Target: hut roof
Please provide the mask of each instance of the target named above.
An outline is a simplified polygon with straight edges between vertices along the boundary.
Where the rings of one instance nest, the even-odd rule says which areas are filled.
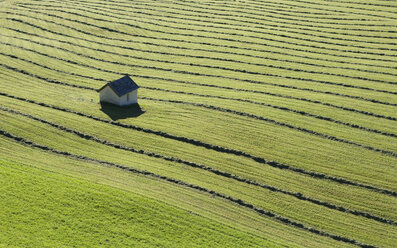
[[[106,84],[101,88],[98,91],[98,92],[105,88],[107,86],[108,86],[120,97],[139,88],[139,86],[127,75],[123,77],[112,82],[110,82]]]

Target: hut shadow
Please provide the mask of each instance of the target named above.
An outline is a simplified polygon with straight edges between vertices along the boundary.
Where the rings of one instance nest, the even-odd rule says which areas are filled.
[[[102,102],[99,104],[101,105],[101,109],[100,110],[110,117],[113,121],[116,121],[121,119],[134,118],[138,117],[146,112],[141,108],[139,104],[135,104],[127,106],[118,106],[110,103]]]

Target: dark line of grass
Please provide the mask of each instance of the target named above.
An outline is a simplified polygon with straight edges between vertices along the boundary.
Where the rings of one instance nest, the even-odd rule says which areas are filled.
[[[358,31],[371,32],[390,32],[385,30],[373,29],[354,28],[346,27],[338,27],[335,23],[331,23],[332,26],[317,26],[318,22],[314,22],[309,20],[303,20],[305,21],[309,21],[309,23],[314,23],[314,25],[306,23],[305,24],[297,23],[295,18],[293,25],[293,27],[289,26],[283,26],[275,25],[275,27],[282,27],[290,29],[302,29],[295,26],[304,27],[320,28],[328,30]],[[167,6],[161,5],[156,5],[155,8],[161,8],[161,12],[165,13],[176,14],[186,16],[203,17],[208,18],[208,14],[214,14],[210,12],[196,11],[191,11],[186,9]],[[252,26],[253,24],[258,25],[268,25],[268,23],[249,21],[239,18],[235,19],[223,16],[215,18],[218,19],[238,22],[241,24],[219,22],[214,19],[214,23],[222,24],[230,26],[256,28],[262,28],[257,26]],[[271,15],[262,16],[261,21],[264,21],[279,24],[284,24],[291,25],[291,22],[286,22],[281,20],[275,16]],[[359,26],[389,27],[396,27],[395,25],[379,24],[356,24]],[[140,2],[134,1],[134,7],[137,7],[137,5],[153,7],[154,6],[147,3],[149,2]],[[122,6],[124,5],[119,5],[120,1],[109,0],[112,4],[116,6]],[[178,12],[168,11],[164,11],[164,9],[179,10],[185,11],[184,13]],[[328,33],[332,33],[333,32],[322,31],[317,29],[313,31]],[[349,25],[349,23],[337,23],[340,25]],[[86,1],[82,2],[95,4],[94,2]],[[194,13],[205,13],[205,15],[193,14]],[[345,35],[349,35],[349,33],[341,33]],[[396,33],[396,31],[389,31],[392,33]],[[240,23],[248,23],[246,25]],[[56,1],[49,1],[52,2],[58,2]],[[144,9],[143,7],[138,9]]]
[[[62,47],[59,47],[39,42],[29,39],[14,36],[2,35],[3,36],[26,41],[30,43],[34,43],[42,46],[56,49],[94,60],[106,63],[110,63],[116,65],[126,66],[131,67],[136,67],[146,69],[150,69],[169,72],[189,75],[219,78],[237,81],[263,85],[268,85],[278,87],[312,92],[325,94],[332,95],[370,102],[378,104],[393,106],[397,106],[397,103],[393,103],[381,101],[375,99],[371,99],[358,96],[349,95],[326,91],[315,90],[310,88],[303,88],[290,85],[277,84],[254,80],[246,79],[241,79],[227,76],[208,74],[179,70],[172,69],[153,66],[131,64],[129,63],[120,62],[102,59],[85,54],[69,50]],[[113,52],[109,52],[105,50],[82,45],[50,38],[46,38],[46,39],[58,41],[62,43],[72,44],[80,47],[90,49],[96,51],[108,53],[126,57],[133,57],[131,56],[117,53]],[[154,61],[155,62],[163,62],[173,64],[175,64],[175,62],[165,60],[149,59],[143,57],[139,59]],[[397,92],[392,92],[377,90],[372,89],[372,91],[379,91],[382,93],[397,94]],[[293,77],[285,76],[279,76],[283,78],[290,79]],[[31,35],[45,38],[45,37],[33,34]],[[308,81],[318,81],[316,80],[311,80],[305,79]],[[351,87],[354,88],[359,87],[357,86]],[[6,43],[0,42],[3,44],[8,44]]]
[[[327,8],[328,9],[323,9],[315,7],[309,7],[305,5],[304,6],[300,5],[295,5],[283,3],[279,3],[279,4],[291,6],[296,7],[312,9],[321,10],[325,10],[335,12],[351,14],[357,15],[357,14],[377,17],[393,19],[397,19],[397,18],[392,17],[388,17],[380,15],[376,15],[365,13],[354,11],[353,12],[341,10],[335,10],[330,7],[334,7],[347,8],[359,10],[370,11],[378,12],[380,10],[375,9],[365,8],[356,7],[343,5],[326,5],[319,3],[313,3],[313,2],[297,0],[297,1],[294,0],[294,2],[306,3],[323,6]],[[267,1],[259,0],[261,1],[255,1],[256,5],[258,2],[261,3],[267,4],[269,2]],[[383,12],[390,13],[397,13],[397,12],[391,11],[385,11]]]
[[[264,73],[242,69],[235,69],[222,66],[204,65],[195,63],[177,62],[168,60],[152,59],[146,57],[129,55],[123,54],[124,53],[112,52],[104,49],[94,48],[67,41],[60,40],[55,38],[51,38],[11,28],[6,28],[30,36],[34,36],[80,47],[124,57],[163,63],[172,64],[176,64],[222,70],[240,73],[242,73],[280,78],[297,80],[343,87],[366,90],[388,94],[397,94],[397,92],[376,89],[342,83],[296,77],[284,76],[277,74]],[[362,77],[351,76],[347,76],[339,74],[334,74],[326,72],[311,71],[280,66],[269,65],[261,65],[269,68],[314,74],[337,76],[367,81],[397,85],[397,82],[393,82],[382,80],[370,79]],[[189,57],[189,56],[164,52],[158,52],[149,50],[130,48],[126,48],[135,51],[139,51],[147,53],[154,53],[167,55]],[[268,83],[260,81],[253,81],[255,82],[280,87],[288,87],[281,84]],[[230,77],[225,78],[227,79],[245,81],[238,78]],[[26,40],[24,38],[12,36],[6,36],[9,37]],[[77,38],[73,36],[68,35],[66,37]],[[34,42],[41,45],[43,43]],[[299,87],[295,87],[298,89],[303,89]],[[198,74],[203,75],[207,76],[207,74]]]
[[[353,62],[342,60],[337,60],[329,59],[322,57],[321,58],[311,57],[294,53],[288,53],[276,51],[260,49],[246,47],[242,48],[237,46],[212,44],[212,43],[201,42],[175,39],[160,37],[148,36],[137,34],[130,34],[130,36],[149,39],[160,40],[172,42],[176,42],[202,45],[206,45],[214,47],[218,47],[234,49],[240,49],[258,52],[273,53],[271,54],[284,55],[294,57],[320,61],[331,62],[354,65],[383,68],[390,69],[397,69],[397,67],[393,66],[378,65],[358,62]],[[134,41],[130,39],[125,39],[105,36],[92,33],[78,29],[69,25],[63,23],[59,23],[46,19],[40,18],[36,16],[31,16],[17,12],[0,11],[2,13],[11,15],[22,16],[48,23],[50,23],[70,29],[83,34],[100,38],[108,40],[125,42],[130,43],[135,43],[140,41]],[[226,51],[212,50],[200,48],[189,48],[183,47],[183,49],[187,49],[192,50],[226,54],[243,56],[253,58],[266,59],[268,58],[260,55],[255,55],[235,52],[230,50]],[[31,23],[25,22],[19,19],[12,18],[16,21],[27,25],[31,25]],[[181,48],[178,46],[172,46],[168,45],[169,47],[176,48]],[[309,51],[303,50],[298,51],[303,51],[309,53]],[[162,46],[158,44],[154,45]],[[372,72],[377,72],[375,71],[369,71]]]
[[[260,215],[269,217],[277,221],[290,226],[310,232],[314,234],[330,238],[339,241],[367,248],[376,246],[364,244],[353,239],[328,233],[305,225],[294,221],[266,210],[264,210],[242,200],[199,186],[195,185],[179,180],[156,174],[151,172],[140,170],[123,165],[105,161],[74,154],[65,151],[61,151],[35,143],[24,138],[16,136],[6,131],[0,129],[0,135],[22,144],[59,155],[76,159],[98,163],[104,165],[118,168],[139,175],[149,176],[158,179],[199,191],[228,201],[236,204],[242,207],[247,208],[259,214]]]
[[[264,6],[257,3],[255,3],[259,5],[255,5],[252,3],[245,2],[243,1],[239,2],[240,4],[238,7],[233,2],[234,6],[228,3],[216,3],[216,1],[211,2],[206,2],[208,6],[225,7],[239,8],[240,9],[258,11],[256,12],[263,11],[267,12],[267,10],[272,11],[272,13],[279,13],[279,15],[287,15],[283,13],[285,12],[292,13],[296,14],[292,16],[304,18],[307,16],[304,15],[312,15],[307,18],[315,19],[318,15],[321,18],[318,19],[331,19],[329,18],[322,18],[321,16],[345,16],[347,13],[335,13],[334,10],[336,9],[329,8],[330,6],[326,9],[321,9],[325,12],[315,12],[314,10],[304,11],[296,9],[292,9],[288,7],[275,4],[274,5],[268,2]],[[396,14],[397,12],[385,10],[374,10],[380,12]],[[311,7],[306,6],[305,5],[306,9]],[[348,20],[344,18],[340,20]],[[341,5],[336,7],[342,7]],[[360,15],[360,12],[356,14]],[[243,5],[240,3],[245,3]],[[363,10],[368,10],[367,8]],[[330,2],[332,1],[327,1]],[[338,17],[333,17],[336,18]],[[357,19],[360,20],[362,19]]]
[[[391,39],[397,38],[397,37],[384,36],[360,34],[343,33],[298,27],[284,26],[280,25],[280,22],[276,21],[273,19],[268,20],[264,15],[262,21],[265,21],[278,24],[260,23],[254,23],[261,26],[246,25],[233,23],[228,23],[216,21],[209,21],[202,18],[203,17],[208,18],[208,16],[198,15],[187,13],[183,17],[175,16],[176,15],[184,15],[179,12],[161,10],[162,14],[164,13],[175,14],[173,15],[161,15],[153,13],[146,13],[147,10],[155,11],[159,8],[172,8],[167,6],[158,6],[152,7],[152,5],[135,2],[133,8],[128,5],[121,5],[119,1],[114,1],[110,0],[105,3],[95,3],[88,1],[80,1],[74,4],[81,6],[85,6],[102,11],[104,10],[92,6],[104,6],[109,13],[115,13],[108,11],[109,9],[118,11],[119,12],[133,13],[161,17],[166,17],[167,19],[161,21],[176,23],[182,23],[179,21],[171,21],[168,19],[175,19],[189,21],[196,21],[206,23],[206,25],[194,23],[183,23],[184,25],[208,27],[219,29],[234,30],[239,30],[247,32],[269,34],[260,30],[267,29],[281,31],[286,31],[281,29],[273,29],[276,28],[284,28],[288,30],[287,32],[307,35],[312,36],[338,40],[352,41],[377,44],[372,41],[367,41],[348,39],[337,37],[319,35],[315,35],[310,33],[301,33],[294,30],[301,30],[346,36],[353,36],[370,38]],[[375,32],[396,33],[395,31],[387,32],[380,30],[371,30],[359,29],[354,31]],[[200,19],[187,18],[186,16],[200,16]],[[220,24],[228,26],[226,27],[221,27],[209,24]],[[251,28],[249,29],[239,29],[236,27],[240,27]],[[48,1],[46,2],[60,3],[60,1]],[[136,7],[140,4],[148,7]],[[110,1],[111,5],[104,5]],[[115,8],[110,6],[117,6],[122,8]],[[228,18],[220,18],[226,20],[231,20]],[[304,26],[309,27],[316,27],[311,25]],[[252,28],[256,28],[258,30],[252,30]],[[383,48],[376,48],[381,50]],[[73,1],[66,1],[69,2],[75,2]],[[232,20],[241,21],[236,19]],[[136,10],[144,10],[142,11],[138,11]]]
[[[161,29],[154,29],[141,25],[137,25],[130,22],[114,21],[116,20],[109,21],[108,18],[99,18],[75,12],[54,8],[47,8],[44,10],[48,11],[64,13],[75,16],[82,17],[87,20],[88,19],[116,24],[124,25],[130,27],[147,31],[169,35],[178,36],[199,38],[212,39],[238,43],[241,44],[245,44],[276,47],[291,50],[299,50],[295,48],[284,47],[257,42],[223,37],[215,36],[211,36],[194,33],[195,34],[160,30]],[[350,50],[307,44],[298,43],[266,37],[256,36],[251,36],[247,35],[248,38],[253,38],[261,40],[286,44],[295,46],[319,49],[326,51],[333,51],[358,54],[382,56],[375,60],[387,62],[385,61],[397,62],[396,60],[384,59],[382,57],[397,57],[397,55],[377,52],[373,52],[358,50]],[[282,38],[294,39],[296,40],[329,45],[333,45],[349,47],[355,46],[361,49],[377,49],[361,46],[327,42],[328,41],[319,41],[309,38],[293,37],[293,36],[270,33],[273,36],[278,36]],[[164,24],[157,22],[145,21],[141,19],[136,19],[135,22],[143,23],[161,27],[198,32],[211,32],[213,31],[204,30],[190,29],[186,27],[178,27]],[[42,8],[34,8],[21,4],[17,4],[16,6],[32,11]],[[73,19],[62,17],[66,20],[76,22],[87,25],[87,22],[83,22],[77,19]],[[111,29],[107,28],[107,31],[121,33],[125,35],[129,35],[129,33],[118,31],[120,30]],[[103,15],[95,11],[90,11],[85,9],[82,11]],[[388,43],[385,45],[397,45],[397,43]],[[309,50],[310,53],[318,53],[317,51]],[[45,13],[48,15],[56,17],[57,15]],[[343,55],[351,58],[355,58],[355,56]],[[370,59],[367,57],[361,57],[361,59]],[[386,49],[389,51],[394,49]],[[117,15],[112,17],[117,18]],[[37,12],[42,14],[44,12]],[[105,15],[108,17],[111,15]]]
[[[364,2],[348,1],[343,1],[339,0],[336,2],[340,3],[344,3],[360,5],[376,6],[381,7],[394,8],[397,6],[381,4],[376,3]],[[397,12],[394,12],[390,11],[390,13],[397,13]],[[379,11],[385,11],[383,10],[376,10]],[[327,1],[332,2],[332,1],[327,0]],[[393,1],[395,0],[391,0]]]
[[[263,38],[269,41],[273,41],[279,43],[284,43],[292,45],[303,46],[311,48],[315,48],[333,51],[337,51],[345,53],[348,52],[369,55],[373,55],[382,56],[382,59],[378,58],[371,58],[367,56],[364,57],[345,55],[330,53],[308,50],[268,44],[249,41],[242,41],[234,39],[228,38],[222,38],[215,36],[208,36],[196,34],[183,33],[179,32],[171,32],[154,29],[147,28],[140,25],[137,25],[126,22],[122,22],[114,21],[110,22],[106,19],[97,18],[63,10],[53,9],[55,11],[68,14],[75,15],[96,21],[100,21],[107,22],[114,24],[119,24],[128,26],[133,28],[140,29],[147,31],[160,33],[168,35],[199,38],[212,39],[225,41],[234,42],[246,45],[247,44],[255,45],[266,46],[284,49],[289,50],[305,52],[315,54],[320,54],[324,55],[341,57],[350,58],[354,58],[362,60],[368,60],[386,62],[391,62],[396,63],[396,60],[387,59],[383,59],[384,56],[397,57],[397,55],[390,55],[383,53],[379,53],[356,51],[337,49],[324,47],[320,47],[308,45],[303,45],[299,43],[288,42],[275,39],[267,38]],[[126,32],[106,27],[101,26],[76,19],[72,19],[65,17],[53,14],[38,11],[34,8],[18,5],[18,6],[31,12],[53,17],[77,23],[84,25],[96,27],[109,32],[121,34],[128,36],[134,36],[133,34]],[[239,49],[246,50],[256,50],[260,51],[262,49],[248,49],[243,46],[239,46]],[[157,23],[153,23],[153,25],[161,25]],[[16,8],[12,8],[16,10],[21,10]],[[144,22],[141,19],[140,22]],[[307,39],[310,41],[312,39]],[[221,45],[224,47],[226,45]]]
[[[397,20],[397,18],[381,15],[370,14],[366,13],[346,11],[333,9],[332,12],[339,13],[348,14],[352,14],[356,15],[358,14],[366,16],[382,18],[383,19],[387,18],[390,19]],[[230,10],[210,8],[199,6],[193,6],[186,4],[182,4],[182,2],[186,3],[190,3],[197,4],[197,2],[189,1],[185,0],[181,0],[177,2],[173,2],[173,4],[181,5],[185,6],[192,7],[214,11],[214,10],[224,12],[230,13]],[[244,16],[240,15],[240,16],[251,19],[260,19],[261,14],[257,14],[247,11],[242,11],[239,7],[238,10],[234,10],[235,13],[250,14],[251,16]],[[318,8],[314,7],[310,7],[299,5],[294,5],[290,4],[282,3],[278,0],[277,4],[283,5],[302,8],[306,8],[318,10],[330,10],[330,6],[327,6],[327,9]],[[352,19],[350,20],[362,21],[376,21],[378,20],[360,18],[362,19]],[[285,17],[284,18],[276,17],[274,18],[284,19],[295,20],[296,22],[296,18],[291,14],[291,18]],[[328,22],[321,22],[316,20],[314,22],[340,25],[340,22],[336,22],[332,23]],[[305,1],[301,1],[297,0],[296,2],[300,2],[305,3],[314,4],[313,2]],[[343,20],[345,19],[336,17],[334,20]],[[210,5],[200,2],[199,5],[205,5],[209,6]],[[262,2],[267,3],[267,1],[255,1],[258,2]],[[305,19],[301,20],[298,20],[304,22]],[[259,17],[253,17],[251,15],[257,16]],[[156,2],[161,2],[160,0]],[[345,20],[349,20],[346,18]]]
[[[313,66],[321,68],[322,70],[325,68],[342,69],[386,75],[397,76],[397,74],[389,72],[383,72],[364,69],[348,67],[338,66],[319,65],[318,63],[312,63],[276,58],[268,57],[266,56],[250,55],[228,51],[217,51],[200,48],[190,48],[171,45],[160,44],[149,42],[128,40],[128,43],[138,44],[153,45],[153,46],[173,48],[181,50],[201,51],[215,53],[219,53],[249,57],[269,60],[283,62]],[[140,49],[134,47],[130,47],[101,42],[73,36],[47,29],[34,24],[17,19],[13,20],[14,21],[54,34],[98,44],[130,50],[148,52],[167,55],[188,57],[221,61],[268,67],[270,64],[253,62],[248,62],[220,57],[212,57],[199,55],[183,54]],[[372,81],[377,81],[382,83],[395,84],[397,82],[390,82],[382,80],[377,80],[360,77],[341,74],[337,74],[328,72],[307,71],[305,72],[310,72],[356,79],[360,79]],[[68,28],[83,34],[91,36],[95,36],[95,34],[90,33],[68,26],[68,25],[51,22],[51,23]],[[2,26],[4,28],[18,32],[22,32],[19,30]],[[112,38],[101,36],[97,36],[95,37],[113,40]],[[18,13],[18,15],[33,18],[29,16]],[[2,12],[8,14],[15,14],[10,12]],[[39,18],[35,18],[33,19],[44,20]],[[276,52],[270,52],[273,53],[279,54]],[[140,36],[146,38],[146,36]],[[29,34],[31,33],[23,32]]]
[[[273,161],[269,161],[242,151],[237,150],[210,144],[205,142],[185,137],[174,135],[164,132],[140,127],[135,125],[125,124],[100,118],[72,110],[40,102],[38,102],[24,98],[15,96],[5,93],[0,92],[0,96],[6,97],[17,100],[60,111],[73,114],[91,119],[116,126],[137,131],[155,135],[160,137],[174,140],[188,144],[216,151],[217,152],[248,158],[261,164],[271,166],[271,167],[283,170],[287,170],[304,175],[323,180],[327,180],[338,183],[362,188],[390,196],[397,197],[397,192],[392,191],[375,187],[371,185],[368,185],[352,181],[342,178],[332,176],[321,173],[310,171]]]
[[[203,9],[209,9],[213,10],[212,13],[218,14],[219,12],[242,13],[251,15],[246,17],[250,19],[254,16],[256,20],[256,16],[260,16],[260,13],[257,13],[260,11],[264,13],[270,13],[278,16],[273,18],[277,19],[296,18],[297,20],[301,20],[297,18],[302,18],[306,20],[314,19],[324,21],[332,20],[345,21],[363,21],[363,18],[352,18],[343,16],[343,14],[333,14],[317,12],[304,12],[296,10],[291,10],[284,7],[282,8],[274,6],[268,5],[264,8],[263,6],[254,8],[246,4],[237,7],[232,4],[226,3],[218,3],[214,4],[214,2],[202,2],[197,5],[184,5],[189,7],[198,8],[203,8],[203,6],[208,6],[208,8],[206,7]],[[196,3],[191,1],[180,1],[187,3]],[[306,14],[315,15],[317,16],[309,16]],[[164,3],[166,1],[161,1]]]
[[[181,24],[180,21],[161,20],[161,24],[134,18],[127,18],[132,13],[136,12],[134,8],[127,6],[123,6],[123,9],[111,8],[102,9],[94,7],[91,5],[83,4],[79,3],[78,5],[88,7],[91,11],[85,8],[72,7],[68,6],[68,9],[73,9],[82,11],[85,13],[91,13],[107,17],[116,18],[119,20],[124,20],[137,22],[141,22],[153,25],[182,30],[194,31],[195,32],[203,32],[213,34],[220,34],[224,35],[265,40],[269,40],[269,38],[260,37],[258,34],[270,35],[278,37],[302,41],[307,41],[315,43],[348,47],[353,47],[363,49],[378,50],[393,51],[397,51],[397,50],[389,47],[371,47],[360,45],[335,43],[327,41],[321,41],[310,38],[295,37],[290,35],[274,33],[269,31],[286,31],[275,28],[271,28],[267,26],[263,26],[261,30],[255,31],[256,35],[251,35],[217,31],[205,29],[195,29],[184,27],[166,25],[163,23],[170,23]],[[358,40],[320,35],[315,35],[308,33],[304,33],[291,30],[287,32],[290,34],[294,33],[294,34],[310,36],[318,38],[324,38],[328,40],[346,41],[359,43],[389,45],[397,45],[397,43]],[[50,9],[46,7],[62,8],[66,5],[64,0],[61,6],[42,4],[35,4],[29,6],[37,6],[44,7],[48,10],[60,10],[58,9]],[[120,16],[120,11],[123,10],[127,12],[125,15]],[[17,6],[23,7],[30,4],[22,4]],[[118,10],[116,13],[108,10],[110,9]],[[191,23],[186,26],[199,26]],[[143,12],[139,12],[142,14],[152,16],[152,14],[146,14]],[[108,14],[109,13],[117,14],[115,15],[117,16]],[[393,39],[393,37],[388,37],[388,39]],[[266,32],[262,30],[271,30]],[[302,46],[307,46],[305,45],[299,44]],[[284,41],[280,42],[284,44]],[[329,49],[328,47],[323,49]],[[124,22],[120,24],[125,24]]]
[[[262,15],[259,17],[246,16],[239,14],[234,14],[230,11],[227,13],[214,13],[213,9],[209,8],[205,8],[201,6],[194,6],[183,4],[181,4],[181,1],[177,2],[172,2],[173,6],[172,7],[161,5],[159,5],[160,1],[156,1],[156,7],[167,8],[175,10],[181,10],[187,12],[182,14],[187,15],[191,15],[191,13],[200,13],[205,14],[201,17],[209,18],[208,14],[212,15],[216,15],[216,19],[222,19],[251,24],[264,24],[253,20],[262,21],[266,18]],[[397,25],[382,24],[364,23],[366,24],[358,23],[354,23],[328,22],[322,22],[310,20],[306,19],[306,18],[298,20],[295,18],[281,18],[293,22],[293,23],[283,21],[279,16],[272,15],[267,12],[267,16],[271,19],[276,20],[275,22],[281,23],[290,24],[301,26],[306,26],[310,24],[305,24],[297,23],[297,21],[301,22],[318,24],[333,25],[329,27],[323,27],[329,29],[336,29],[340,26],[350,26],[352,25],[356,26],[377,27],[394,27]],[[154,6],[148,4],[148,1],[134,1],[134,4],[137,4],[149,6]],[[182,7],[177,7],[174,5],[185,6],[191,7],[187,9]],[[341,29],[346,30],[355,30],[344,27],[339,28]],[[236,19],[228,18],[229,17],[237,17]],[[285,4],[279,2],[276,4]],[[213,11],[203,11],[205,10],[211,10]],[[196,10],[200,8],[202,10]],[[250,11],[249,14],[253,14]],[[376,20],[370,20],[373,22]],[[197,9],[192,9],[192,7],[195,8]],[[323,26],[318,26],[320,28]]]
[[[167,156],[156,153],[146,151],[141,149],[137,149],[110,142],[106,140],[100,139],[91,135],[77,131],[55,123],[27,114],[7,108],[0,107],[0,110],[27,118],[53,127],[66,132],[71,133],[83,139],[92,141],[115,148],[160,159],[185,165],[203,170],[208,171],[216,175],[235,180],[249,185],[253,185],[261,188],[291,196],[297,199],[308,202],[334,210],[345,213],[347,213],[373,220],[382,223],[397,226],[397,222],[367,213],[360,211],[348,209],[344,207],[335,205],[331,203],[315,199],[305,196],[301,193],[288,191],[283,189],[264,184],[253,180],[242,177],[204,165],[174,157]]]
[[[312,114],[307,112],[279,106],[275,105],[268,104],[261,102],[254,101],[246,99],[226,97],[213,95],[193,93],[189,92],[182,91],[168,90],[163,88],[159,88],[146,86],[140,86],[141,88],[165,92],[203,97],[208,98],[215,98],[225,100],[231,100],[241,102],[249,103],[262,106],[269,107],[279,110],[290,112],[304,116],[311,117],[322,120],[346,126],[368,132],[370,132],[390,137],[397,137],[397,134],[391,133],[386,132],[375,129],[368,128],[354,124],[341,121],[333,119],[332,118],[319,115]],[[49,70],[74,76],[82,77],[84,78],[102,82],[108,82],[107,80],[100,78],[93,77],[65,71],[60,70],[56,69],[37,63],[33,61],[18,57],[14,55],[7,54],[0,52],[0,55],[26,62]],[[117,75],[123,75],[121,73]]]
[[[256,115],[249,113],[224,108],[211,105],[188,102],[176,100],[171,100],[159,99],[147,97],[139,97],[142,99],[153,101],[158,101],[165,102],[188,105],[199,107],[222,112],[241,116],[273,124],[277,126],[284,127],[301,132],[312,135],[316,136],[333,141],[355,146],[368,150],[376,152],[394,157],[397,157],[397,153],[395,152],[377,148],[370,146],[361,144],[351,141],[326,134],[307,129],[302,127],[298,127],[287,123],[281,122],[268,118],[261,116]],[[96,91],[96,89],[90,87],[61,82],[57,80],[50,79],[13,67],[4,64],[0,64],[0,65],[7,69],[27,75],[45,81],[49,83],[82,89]]]
[[[148,97],[139,97],[142,99],[154,101],[158,101],[172,103],[189,105],[197,107],[201,107],[222,112],[228,113],[241,116],[274,124],[275,125],[285,127],[305,133],[313,135],[326,139],[351,145],[380,153],[394,157],[397,157],[397,153],[390,151],[381,149],[366,145],[361,144],[344,139],[340,138],[330,135],[318,132],[301,127],[294,126],[287,123],[280,122],[272,119],[244,112],[229,109],[215,106],[206,104],[195,103],[176,100],[157,99]]]
[[[315,104],[318,104],[339,109],[346,111],[357,113],[378,118],[386,119],[388,120],[397,121],[397,118],[377,114],[370,112],[349,108],[319,101],[296,97],[262,91],[242,89],[224,86],[220,86],[201,83],[197,83],[159,77],[138,75],[134,75],[134,77],[149,79],[161,80],[169,82],[173,82],[177,83],[194,85],[213,88],[231,90],[239,92],[245,92],[268,95],[288,99],[303,101]],[[104,72],[119,75],[125,75],[125,73],[99,68],[89,65],[82,64],[77,62],[53,56],[30,49],[14,45],[7,43],[0,42],[0,44],[8,45],[12,47],[21,49],[44,56],[50,58],[54,59],[75,65],[82,66],[88,68],[93,69]],[[94,77],[90,79],[95,79]]]
[[[317,104],[342,110],[374,117],[393,121],[397,121],[397,118],[389,116],[380,115],[375,113],[350,108],[323,102],[315,100],[311,100],[309,99],[278,94],[263,91],[240,89],[224,86],[211,85],[178,80],[162,78],[162,77],[147,76],[139,75],[133,75],[136,77],[148,79],[163,80],[163,81],[194,85],[201,86],[217,88],[237,91],[253,93],[261,94],[288,99],[302,101],[310,103]],[[124,75],[123,73],[118,75]]]

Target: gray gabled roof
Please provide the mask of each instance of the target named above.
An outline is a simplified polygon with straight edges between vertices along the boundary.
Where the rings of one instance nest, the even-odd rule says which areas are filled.
[[[97,89],[98,92],[105,88],[107,86],[108,86],[120,97],[139,88],[139,86],[127,75],[125,76],[112,82],[106,84],[101,88],[98,91]]]

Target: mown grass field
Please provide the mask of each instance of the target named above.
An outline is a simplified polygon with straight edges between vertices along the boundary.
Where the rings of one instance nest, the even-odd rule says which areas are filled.
[[[2,0],[0,7],[0,247],[397,247],[397,3],[393,1],[333,0],[292,1],[248,0],[235,1],[155,0],[146,1]],[[130,108],[118,108],[100,104],[97,88],[128,73],[140,86],[138,97],[143,113],[137,114]]]

